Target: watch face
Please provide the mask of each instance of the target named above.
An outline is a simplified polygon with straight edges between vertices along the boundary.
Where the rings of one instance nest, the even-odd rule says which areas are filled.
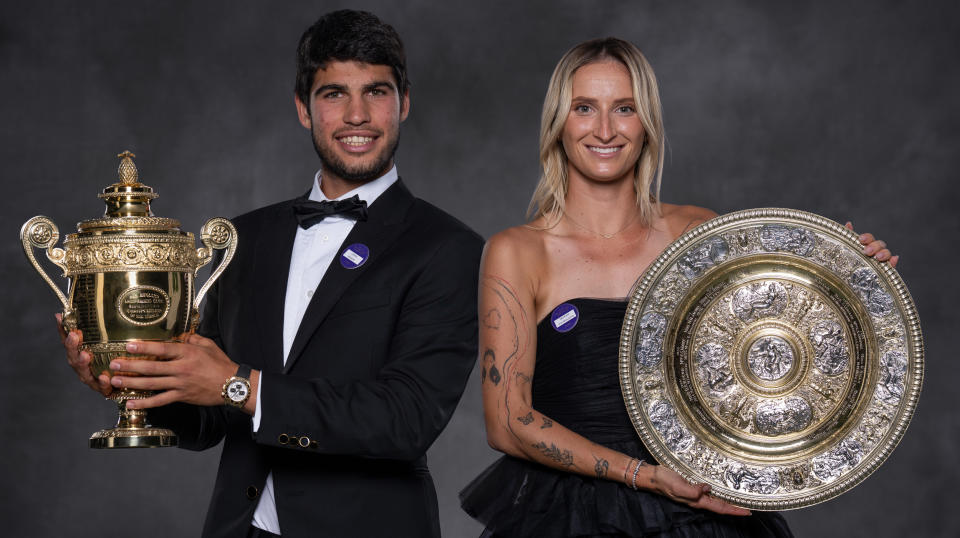
[[[247,398],[248,392],[247,386],[242,381],[232,381],[227,387],[227,397],[234,402],[240,402]]]

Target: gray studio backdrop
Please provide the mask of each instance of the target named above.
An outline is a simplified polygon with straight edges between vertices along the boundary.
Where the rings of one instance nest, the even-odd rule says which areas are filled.
[[[811,211],[878,234],[902,256],[901,272],[918,303],[927,345],[927,377],[915,419],[900,446],[874,476],[837,500],[786,514],[798,536],[958,536],[958,440],[956,335],[958,204],[958,10],[955,2],[826,4],[749,2],[546,2],[112,2],[5,2],[0,9],[0,150],[2,262],[0,328],[6,353],[0,365],[0,445],[4,482],[0,512],[0,534],[7,536],[197,536],[212,488],[219,450],[96,451],[85,448],[88,434],[114,420],[113,407],[80,385],[64,361],[53,324],[58,302],[22,256],[17,235],[22,222],[37,214],[49,215],[66,231],[103,210],[96,192],[116,179],[116,152],[134,150],[143,180],[159,190],[156,213],[181,219],[186,230],[196,232],[207,217],[230,216],[307,191],[317,162],[306,132],[296,122],[292,93],[294,48],[301,32],[322,12],[341,7],[369,8],[394,25],[407,42],[412,88],[412,114],[403,129],[398,168],[413,192],[453,213],[485,236],[521,221],[536,178],[539,109],[552,67],[567,48],[585,39],[612,34],[631,40],[644,50],[660,78],[670,150],[664,176],[664,199],[710,207],[721,213],[752,207],[781,206]],[[478,378],[475,373],[454,418],[428,454],[438,487],[444,536],[478,536],[481,527],[459,510],[457,491],[498,456],[484,442]]]

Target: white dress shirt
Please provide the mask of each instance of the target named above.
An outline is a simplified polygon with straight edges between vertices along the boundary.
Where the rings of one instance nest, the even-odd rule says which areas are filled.
[[[306,230],[298,227],[291,257],[284,306],[283,333],[283,359],[285,364],[303,316],[318,285],[331,263],[336,259],[339,249],[357,221],[339,216],[330,216]],[[251,523],[260,529],[281,535],[274,494],[272,471],[268,476]],[[399,178],[395,166],[381,177],[362,185],[335,199],[340,200],[357,195],[369,206]],[[309,199],[315,201],[329,200],[320,188],[322,170],[316,173]],[[258,431],[261,419],[261,402],[260,395],[264,380],[261,376],[257,390],[256,409],[252,421],[254,432]]]

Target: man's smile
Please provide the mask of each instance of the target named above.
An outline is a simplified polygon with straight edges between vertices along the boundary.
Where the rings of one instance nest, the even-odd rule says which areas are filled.
[[[343,143],[354,146],[358,146],[366,144],[374,140],[374,137],[360,136],[348,136],[337,139]]]
[[[343,133],[339,134],[334,137],[344,152],[358,154],[367,152],[373,149],[377,140],[379,139],[379,135],[373,132],[367,131],[361,133],[355,132]]]

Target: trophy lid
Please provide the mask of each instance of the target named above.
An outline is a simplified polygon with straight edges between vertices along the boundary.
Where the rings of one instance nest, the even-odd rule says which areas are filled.
[[[79,232],[129,229],[154,230],[179,230],[180,223],[176,220],[154,216],[150,207],[150,201],[159,196],[151,187],[139,182],[139,173],[133,161],[134,154],[128,150],[116,155],[121,159],[118,169],[119,181],[106,187],[98,197],[105,202],[106,208],[102,218],[86,220],[78,224]]]

